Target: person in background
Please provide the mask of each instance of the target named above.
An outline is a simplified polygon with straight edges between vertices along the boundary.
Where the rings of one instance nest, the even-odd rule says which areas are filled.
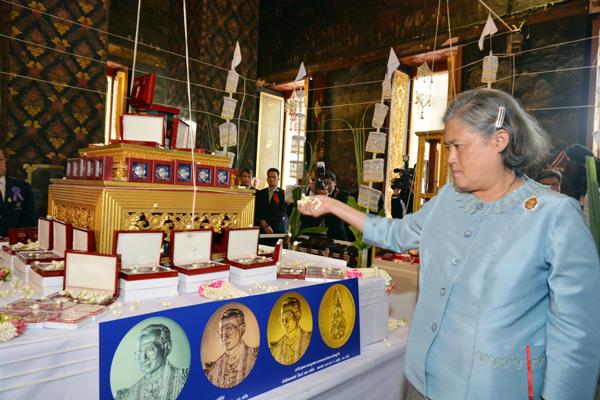
[[[268,187],[258,191],[256,194],[256,217],[262,233],[270,234],[277,233],[287,233],[288,227],[288,219],[286,211],[285,195],[284,190],[278,187],[279,177],[279,171],[275,168],[270,168],[267,172],[267,179]],[[263,242],[268,245],[274,245],[278,239],[268,239]]]
[[[592,151],[585,147],[579,144],[575,144],[565,148],[565,153],[568,159],[563,175],[561,186],[562,191],[567,195],[579,201],[582,206],[587,190],[587,185],[585,161],[587,156],[593,156]]]
[[[6,160],[4,151],[0,149],[0,237],[7,237],[9,228],[28,227],[32,227],[36,225],[36,219],[34,201],[32,190],[30,185],[25,181],[6,176]]]
[[[444,117],[445,129],[444,139],[453,182],[442,187],[437,194],[419,210],[400,219],[390,219],[364,214],[327,196],[314,196],[298,206],[301,212],[314,216],[332,213],[364,232],[363,241],[397,252],[418,248],[421,256],[420,290],[411,325],[406,353],[405,372],[409,382],[408,399],[431,399],[500,400],[504,399],[593,400],[600,371],[600,262],[593,238],[586,226],[577,202],[528,178],[524,172],[544,162],[550,142],[539,125],[511,95],[492,89],[478,89],[459,94],[449,106]]]
[[[256,190],[257,181],[258,180],[253,177],[253,172],[250,168],[245,168],[241,170],[240,175],[240,183],[239,187],[241,188],[252,189]]]
[[[341,190],[337,185],[336,175],[331,171],[326,171],[322,180],[325,190],[317,190],[317,193],[326,195],[345,204],[347,203],[349,195],[346,191]],[[332,239],[346,241],[347,239],[346,230],[344,221],[332,214],[327,214],[324,218],[324,225],[328,228],[326,236]]]
[[[553,190],[560,193],[561,191],[562,174],[558,171],[553,169],[545,169],[540,172],[536,178],[536,181],[546,186],[548,186]]]

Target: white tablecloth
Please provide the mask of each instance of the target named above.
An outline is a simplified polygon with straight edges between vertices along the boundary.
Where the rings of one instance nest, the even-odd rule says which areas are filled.
[[[98,323],[94,322],[75,331],[53,330],[49,329],[29,330],[22,336],[0,345],[0,399],[57,400],[98,398],[98,333]],[[255,398],[262,399],[380,399],[401,399],[404,388],[403,370],[407,331],[405,327],[389,335],[389,340],[362,347],[360,356],[270,391]],[[161,302],[169,301],[172,308],[209,301],[195,294],[142,301],[139,309],[130,310],[125,305],[123,317],[152,312],[162,308]],[[278,280],[275,284],[282,290],[307,283],[290,281],[286,284]],[[98,319],[105,320],[118,317],[108,313]]]

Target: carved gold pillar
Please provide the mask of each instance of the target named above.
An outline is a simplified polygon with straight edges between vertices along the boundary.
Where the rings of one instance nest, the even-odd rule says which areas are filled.
[[[390,189],[391,181],[394,176],[393,169],[403,167],[403,156],[405,155],[408,130],[409,77],[410,76],[398,70],[393,73],[390,129],[388,137],[387,165],[386,178],[384,188],[385,211],[387,216],[391,216],[391,200],[392,190]]]

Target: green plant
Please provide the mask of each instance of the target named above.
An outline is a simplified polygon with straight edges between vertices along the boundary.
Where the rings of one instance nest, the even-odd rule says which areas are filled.
[[[363,233],[354,227],[350,225],[350,229],[356,239],[350,244],[358,250],[369,250],[372,246],[364,242],[363,241]],[[352,196],[349,196],[347,204],[353,208],[364,213],[367,213],[368,209],[358,204],[356,199]],[[381,209],[377,215],[381,216],[385,216],[385,209]]]
[[[340,122],[346,125],[351,132],[353,136],[354,152],[356,164],[357,182],[357,186],[360,186],[363,182],[363,166],[365,155],[365,148],[366,144],[365,131],[368,129],[365,124],[366,115],[372,105],[368,105],[365,109],[360,120],[355,127],[347,120],[340,118],[333,118],[326,120],[333,122]]]
[[[586,159],[587,193],[589,209],[589,225],[598,250],[600,253],[600,195],[597,177],[596,163],[594,157],[588,156]]]

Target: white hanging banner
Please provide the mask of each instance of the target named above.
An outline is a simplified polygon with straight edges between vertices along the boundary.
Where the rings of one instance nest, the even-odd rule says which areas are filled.
[[[483,47],[484,39],[486,36],[495,34],[498,30],[490,14],[488,14],[488,17],[480,36],[478,43],[479,49],[483,51]]]
[[[359,189],[359,193],[357,201],[357,204],[363,207],[369,208],[369,203],[370,191],[372,190],[369,186],[363,185],[361,185]]]
[[[379,201],[381,197],[381,191],[371,188],[370,187],[369,196],[369,203],[368,208],[373,212],[378,212],[379,206]]]
[[[239,75],[236,71],[232,69],[228,73],[226,84],[225,91],[232,94],[236,92],[239,79]]]
[[[241,52],[239,44],[239,41],[236,41],[236,45],[231,65],[231,69],[233,70],[240,64],[242,59]]]
[[[369,133],[367,141],[365,150],[372,153],[379,154],[384,154],[386,145],[386,134],[375,131]]]
[[[384,82],[386,81],[391,82],[391,80],[393,73],[400,65],[400,64],[399,60],[392,47],[390,49],[390,53],[388,59],[387,66],[387,70]]]
[[[296,77],[293,81],[297,82],[301,80],[307,75],[305,67],[303,61],[300,66]]]
[[[496,82],[499,63],[498,57],[493,55],[490,50],[490,55],[486,56],[483,60],[482,75],[481,82],[490,84]]]
[[[237,103],[237,100],[229,97],[224,97],[224,101],[221,116],[222,119],[228,120],[233,119],[234,116]]]
[[[219,125],[219,130],[220,144],[222,147],[227,146],[233,146],[237,144],[237,128],[235,124],[229,121]]]
[[[357,204],[361,206],[369,209],[370,211],[377,212],[379,208],[379,201],[381,197],[381,191],[377,190],[365,185],[361,185],[359,189],[359,196],[358,194]]]
[[[380,103],[376,103],[374,106],[374,111],[372,121],[372,127],[378,129],[382,127],[388,112],[389,108],[384,104]]]
[[[363,182],[384,182],[384,158],[376,158],[372,159],[364,160],[363,165]]]

